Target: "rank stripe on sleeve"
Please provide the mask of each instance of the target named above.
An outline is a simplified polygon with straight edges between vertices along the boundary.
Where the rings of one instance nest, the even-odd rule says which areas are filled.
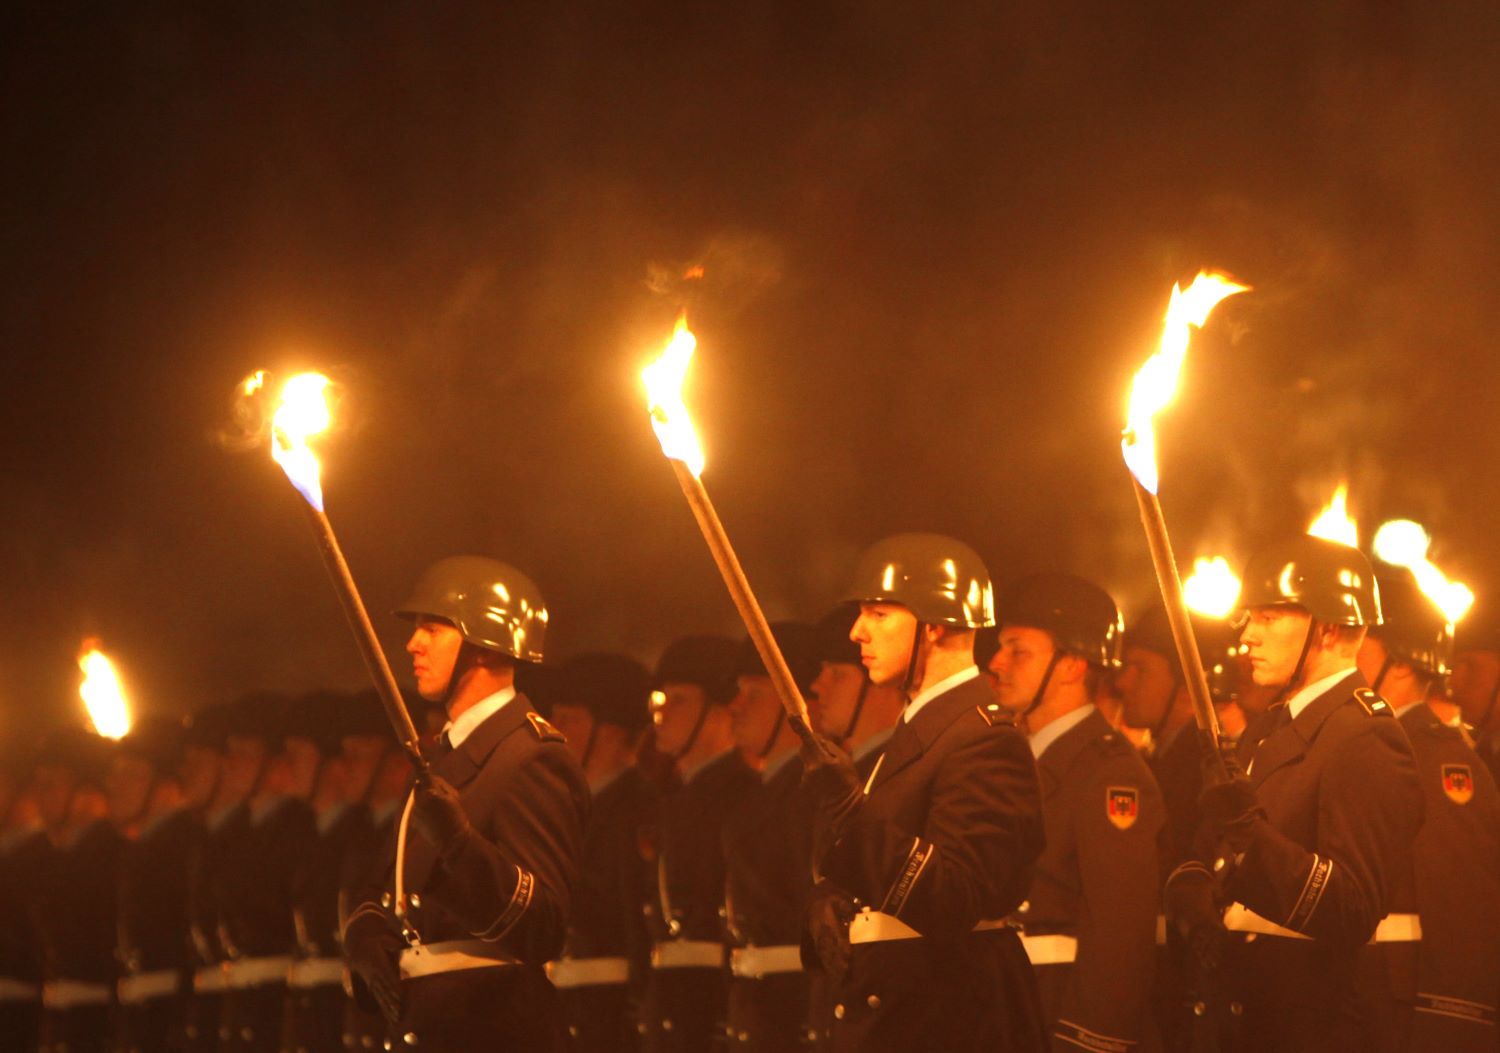
[[[899,915],[912,890],[922,873],[935,850],[935,846],[929,842],[925,842],[920,838],[916,838],[900,874],[887,896],[881,910],[895,916]]]
[[[514,891],[506,907],[489,929],[477,934],[480,939],[491,941],[500,939],[518,922],[531,902],[534,888],[534,878],[530,872],[518,866],[518,880]]]
[[[1284,926],[1296,932],[1304,932],[1326,889],[1333,867],[1333,860],[1323,858],[1314,853],[1314,861],[1307,878],[1302,892]]]
[[[1059,1019],[1054,1032],[1054,1038],[1093,1053],[1130,1053],[1138,1043],[1134,1040],[1119,1038],[1088,1030],[1077,1024],[1070,1021]]]

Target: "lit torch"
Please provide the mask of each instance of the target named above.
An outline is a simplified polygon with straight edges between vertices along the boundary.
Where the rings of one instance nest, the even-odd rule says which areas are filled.
[[[1308,527],[1307,535],[1357,548],[1359,544],[1357,521],[1348,513],[1348,484],[1340,483],[1327,504]]]
[[[304,508],[317,540],[319,551],[355,637],[370,676],[399,741],[419,772],[425,774],[428,766],[420,750],[420,741],[330,522],[324,510],[320,465],[307,440],[326,431],[333,422],[326,395],[331,381],[319,373],[304,373],[292,376],[284,383],[271,424],[271,454],[305,502]],[[264,385],[264,373],[257,373],[243,383],[243,394],[252,395]]]
[[[96,733],[105,738],[119,740],[129,732],[131,724],[130,709],[117,670],[108,656],[101,651],[98,639],[88,638],[83,641],[77,663],[84,674],[79,691],[87,713]]]
[[[682,385],[697,343],[684,315],[680,316],[672,337],[658,359],[643,369],[641,376],[646,389],[651,422],[662,449],[671,466],[718,569],[796,732],[806,740],[812,735],[806,704],[784,659],[700,476],[705,466],[705,456],[682,396]]]
[[[1173,399],[1193,328],[1202,328],[1213,308],[1223,299],[1249,288],[1214,274],[1200,273],[1186,290],[1174,285],[1158,349],[1135,375],[1130,396],[1126,430],[1122,442],[1123,456],[1132,478],[1134,490],[1163,601],[1200,733],[1217,749],[1219,729],[1205,673],[1192,628],[1189,611],[1157,492],[1159,483],[1154,416]]]
[[[1183,583],[1184,600],[1192,612],[1214,620],[1226,620],[1236,607],[1243,584],[1223,556],[1210,558],[1198,557],[1194,562],[1193,571]]]
[[[1431,540],[1425,529],[1418,523],[1408,520],[1393,520],[1382,524],[1375,534],[1373,547],[1376,556],[1384,562],[1409,569],[1413,574],[1421,590],[1438,608],[1450,623],[1457,623],[1468,613],[1475,600],[1473,591],[1463,583],[1450,580],[1428,557]]]

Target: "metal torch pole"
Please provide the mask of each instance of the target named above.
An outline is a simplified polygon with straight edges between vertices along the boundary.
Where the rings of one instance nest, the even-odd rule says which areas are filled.
[[[1159,498],[1142,485],[1131,472],[1132,483],[1171,631],[1180,661],[1200,736],[1212,749],[1220,771],[1226,771],[1219,749],[1220,730],[1195,636]]]
[[[805,740],[811,736],[811,726],[806,704],[785,661],[716,511],[703,484],[680,459],[668,458],[670,463],[716,565],[795,730]]]
[[[300,501],[317,538],[319,550],[354,636],[374,686],[400,744],[421,776],[427,776],[428,764],[421,752],[419,735],[405,706],[389,665],[379,643],[354,579],[326,514]]]

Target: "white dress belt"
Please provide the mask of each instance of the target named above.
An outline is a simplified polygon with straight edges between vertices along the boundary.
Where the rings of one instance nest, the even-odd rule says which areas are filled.
[[[343,986],[345,972],[342,958],[328,957],[296,959],[288,970],[286,978],[289,988],[303,990],[327,986]]]
[[[33,1002],[40,998],[40,987],[36,984],[5,977],[0,977],[0,1003]]]
[[[1313,939],[1308,935],[1288,929],[1266,918],[1237,902],[1225,910],[1223,921],[1227,930],[1305,940]],[[1371,940],[1370,944],[1392,942],[1416,942],[1422,939],[1420,919],[1417,914],[1390,914],[1381,919]]]
[[[618,985],[626,983],[629,978],[629,963],[626,957],[595,957],[591,958],[565,958],[548,962],[545,968],[549,979],[557,989],[571,989],[593,986]]]
[[[179,971],[174,969],[164,969],[124,976],[118,979],[116,986],[117,999],[121,1005],[138,1005],[154,999],[175,995],[180,991],[181,975]]]
[[[866,943],[921,938],[922,934],[896,917],[879,911],[862,910],[850,921],[849,938],[851,945]],[[980,920],[971,931],[977,933],[1015,928],[1007,919]]]
[[[722,945],[716,941],[696,940],[660,941],[654,945],[651,956],[651,964],[654,969],[697,968],[723,968],[725,953]]]
[[[452,972],[519,965],[519,960],[503,952],[496,943],[475,939],[465,940],[441,941],[429,944],[418,944],[401,951],[398,962],[401,977],[406,980]]]
[[[770,975],[798,973],[803,971],[800,945],[769,945],[735,948],[730,953],[730,965],[732,974],[737,978],[757,979]]]
[[[63,979],[45,981],[42,986],[42,1003],[45,1009],[59,1011],[88,1006],[109,1005],[113,996],[110,984]]]
[[[282,955],[240,959],[229,962],[225,969],[225,983],[228,990],[244,990],[275,983],[285,983],[292,960],[290,955]]]
[[[1077,953],[1077,939],[1073,936],[1062,934],[1047,934],[1031,936],[1023,934],[1020,939],[1030,961],[1034,965],[1045,965],[1071,963],[1075,961]]]
[[[218,965],[200,967],[194,972],[192,980],[193,991],[198,994],[210,994],[221,993],[228,989],[226,964],[222,963]]]

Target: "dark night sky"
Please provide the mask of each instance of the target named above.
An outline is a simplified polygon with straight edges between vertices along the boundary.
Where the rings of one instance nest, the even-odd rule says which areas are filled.
[[[0,700],[12,728],[21,712],[74,713],[78,639],[100,633],[147,706],[194,706],[258,687],[356,686],[361,668],[288,487],[263,454],[230,454],[215,441],[237,380],[255,367],[318,366],[347,384],[351,427],[324,446],[329,509],[393,652],[401,626],[381,615],[429,560],[458,551],[488,552],[529,568],[552,603],[554,653],[617,646],[648,660],[676,632],[736,628],[733,613],[645,419],[636,373],[665,338],[684,294],[701,344],[690,398],[710,455],[706,479],[771,615],[815,616],[834,598],[861,545],[897,528],[949,531],[978,546],[998,579],[1051,567],[1094,575],[1135,611],[1150,598],[1150,567],[1117,446],[1128,378],[1152,347],[1171,283],[1212,265],[1257,286],[1224,306],[1195,348],[1164,435],[1164,498],[1180,555],[1245,555],[1261,533],[1300,526],[1345,473],[1364,523],[1409,514],[1434,530],[1440,563],[1500,588],[1487,528],[1500,514],[1494,410],[1500,202],[1500,23],[1491,4],[1102,2],[697,4],[649,1],[626,4],[19,4],[4,14],[3,411],[7,423]],[[653,279],[698,262],[707,277],[692,288]]]

